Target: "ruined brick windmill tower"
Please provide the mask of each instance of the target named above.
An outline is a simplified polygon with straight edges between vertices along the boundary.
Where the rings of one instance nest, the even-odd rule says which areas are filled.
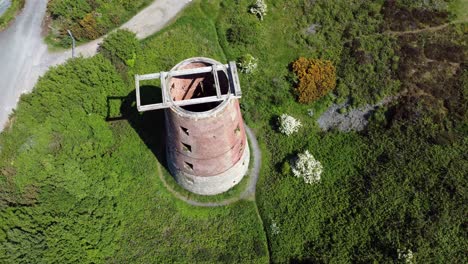
[[[203,195],[209,195],[218,194],[226,191],[241,181],[248,168],[250,153],[238,100],[242,96],[236,66],[234,62],[225,65],[209,58],[197,57],[182,61],[167,72],[135,76],[137,108],[140,112],[161,109],[165,109],[166,141],[167,164],[172,175],[180,185],[191,192]],[[140,80],[161,79],[162,103],[146,105],[141,105],[140,94]]]

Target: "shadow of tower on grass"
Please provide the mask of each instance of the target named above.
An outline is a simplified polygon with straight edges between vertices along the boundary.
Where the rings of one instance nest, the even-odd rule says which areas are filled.
[[[114,121],[127,120],[129,123],[146,145],[153,153],[161,164],[168,170],[166,162],[165,139],[165,125],[164,110],[143,112],[143,113],[138,112],[136,105],[136,92],[134,90],[126,96],[107,96],[107,105],[108,111],[106,121],[110,122]],[[144,99],[141,104],[148,104],[162,101],[161,88],[157,86],[150,85],[140,86],[141,99]],[[112,116],[112,105],[120,105],[120,112],[121,116]]]

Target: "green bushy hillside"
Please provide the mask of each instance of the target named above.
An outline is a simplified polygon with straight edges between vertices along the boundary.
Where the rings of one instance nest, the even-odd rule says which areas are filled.
[[[0,260],[7,263],[27,262],[94,263],[158,263],[162,262],[209,263],[466,263],[467,161],[467,92],[466,43],[467,26],[452,9],[461,1],[428,1],[438,8],[427,8],[427,1],[290,1],[270,0],[263,21],[249,12],[254,0],[219,1],[199,0],[192,3],[174,23],[137,45],[131,34],[119,31],[108,39],[100,55],[90,59],[76,59],[52,70],[41,79],[33,93],[23,97],[9,127],[0,135]],[[220,208],[196,208],[179,201],[164,186],[160,179],[164,163],[162,144],[162,112],[139,114],[135,111],[133,75],[165,71],[187,57],[205,56],[224,62],[243,58],[247,53],[259,62],[254,72],[240,74],[243,93],[241,107],[245,121],[255,132],[261,146],[263,163],[255,201],[244,201]],[[330,60],[336,69],[337,89],[308,105],[299,103],[294,92],[297,82],[290,64],[300,57]],[[354,108],[375,103],[388,100],[367,115],[369,123],[363,131],[321,130],[316,121],[332,104],[349,102],[343,114]],[[290,161],[307,149],[324,167],[318,184],[309,184],[294,176]],[[278,117],[286,112],[302,123],[297,133],[287,136],[278,131]],[[157,81],[143,83],[149,99],[157,100],[160,91]]]
[[[134,99],[130,86],[124,83],[112,64],[104,56],[99,55],[90,59],[75,59],[48,72],[38,83],[34,91],[23,97],[10,126],[1,134],[0,171],[0,263],[149,263],[217,260],[227,262],[240,262],[247,260],[264,263],[268,255],[265,245],[265,237],[253,203],[245,202],[222,208],[207,209],[192,207],[178,200],[164,188],[158,176],[161,171],[159,161],[127,120],[107,122],[107,116],[131,116],[121,102]],[[123,98],[114,100],[108,98]]]

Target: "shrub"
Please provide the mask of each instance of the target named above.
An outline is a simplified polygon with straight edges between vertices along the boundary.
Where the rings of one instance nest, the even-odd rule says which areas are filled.
[[[251,6],[250,11],[253,15],[254,14],[260,18],[260,20],[263,20],[263,17],[266,15],[267,11],[267,6],[264,0],[257,0],[255,4]]]
[[[238,18],[227,31],[227,40],[232,44],[250,45],[256,43],[257,39],[257,36],[259,32],[259,23],[253,19],[244,19],[246,18],[240,19]]]
[[[48,4],[48,10],[51,14],[52,18],[55,19],[61,17],[68,17],[74,20],[78,20],[86,16],[86,14],[93,10],[92,6],[85,0],[77,0],[73,1],[61,0],[51,0]]]
[[[119,29],[112,33],[107,37],[104,40],[100,47],[100,51],[107,57],[114,62],[116,58],[120,59],[123,62],[129,67],[133,67],[135,63],[136,58],[136,54],[139,47],[139,43],[136,37],[135,33],[128,30]]]
[[[442,0],[398,0],[396,1],[399,6],[408,8],[413,9],[432,10],[439,11],[443,11],[447,10],[450,1]],[[453,1],[451,2],[455,2],[457,1]]]
[[[289,162],[287,161],[283,162],[283,163],[281,167],[281,174],[285,176],[290,175],[291,171],[291,167]]]
[[[76,39],[80,42],[96,39],[107,33],[129,19],[141,9],[152,2],[151,0],[134,0],[130,1],[112,0],[50,0],[48,3],[48,12],[51,18],[51,23],[50,28],[54,29],[49,31],[47,39],[52,45],[57,46],[68,47],[67,43],[62,40],[69,38],[65,29],[70,29],[73,33]]]
[[[239,59],[238,67],[239,66],[241,72],[246,73],[251,73],[255,71],[257,69],[258,65],[258,59],[254,57],[251,54],[247,54],[243,56]]]
[[[402,261],[407,264],[413,264],[415,263],[414,259],[414,255],[412,251],[410,249],[406,250],[402,250],[398,249],[397,251],[398,255],[398,259]]]
[[[289,115],[285,114],[282,114],[279,118],[279,131],[284,134],[288,136],[298,131],[300,126],[302,126],[301,122],[293,117]]]
[[[271,229],[271,233],[274,235],[278,235],[280,232],[280,228],[278,224],[273,220],[270,226]]]
[[[325,95],[336,87],[336,71],[330,60],[310,59],[301,57],[295,61],[292,66],[294,72],[297,76],[299,80],[296,91],[299,103],[309,103]]]
[[[293,160],[291,165],[294,176],[299,178],[303,178],[307,184],[318,183],[320,179],[323,169],[321,163],[314,158],[307,149],[304,153],[299,153],[295,159]]]
[[[98,26],[96,18],[96,15],[93,13],[89,13],[74,26],[73,27],[74,36],[79,40],[84,39],[96,39],[104,33],[104,30]]]
[[[105,120],[111,103],[107,101],[108,96],[127,96],[126,84],[122,81],[109,61],[99,55],[89,59],[76,58],[54,68],[41,77],[32,93],[23,96],[15,114],[16,122],[12,129],[0,134],[0,145],[5,147],[0,154],[0,221],[2,228],[0,239],[0,263],[104,263],[116,250],[121,228],[118,223],[122,220],[123,210],[119,197],[126,183],[132,181],[126,176],[131,174],[120,159],[124,158],[118,154],[117,138]],[[6,173],[9,177],[8,185],[4,185],[3,180]],[[120,102],[116,102],[115,110],[120,108]]]

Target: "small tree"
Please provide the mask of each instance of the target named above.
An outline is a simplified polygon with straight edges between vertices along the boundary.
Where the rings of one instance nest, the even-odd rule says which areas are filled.
[[[331,61],[316,59],[309,59],[301,57],[293,63],[292,68],[299,80],[296,89],[296,93],[298,97],[298,101],[301,103],[309,103],[325,95],[336,87],[336,70]]]
[[[309,152],[307,149],[304,153],[299,153],[295,159],[291,163],[291,168],[294,175],[299,178],[303,178],[306,183],[309,184],[317,183],[320,181],[322,172],[323,172],[323,168],[320,162],[315,159]]]
[[[267,12],[267,6],[264,0],[257,0],[256,3],[251,6],[250,11],[253,15],[254,14],[260,18],[262,21]]]
[[[246,73],[251,73],[255,71],[258,66],[258,59],[257,59],[250,54],[246,54],[240,58],[238,65],[240,69],[241,72]]]
[[[300,127],[302,125],[300,121],[291,116],[286,114],[282,114],[279,118],[278,120],[279,126],[279,131],[284,134],[288,136],[298,131]]]

